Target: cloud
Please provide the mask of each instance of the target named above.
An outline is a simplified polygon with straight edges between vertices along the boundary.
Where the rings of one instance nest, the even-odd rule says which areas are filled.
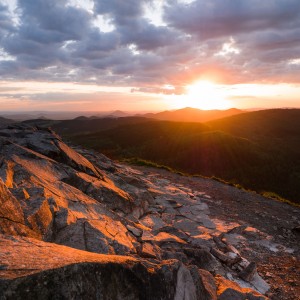
[[[191,70],[201,75],[201,65],[209,64],[220,71],[226,70],[229,83],[234,77],[236,82],[269,81],[292,81],[299,82],[298,78],[291,73],[287,63],[289,59],[296,58],[300,43],[300,1],[292,0],[285,1],[267,0],[262,2],[258,0],[249,1],[243,0],[206,1],[202,0],[197,0],[188,4],[177,1],[168,1],[164,13],[165,20],[169,27],[190,35],[200,44],[204,45],[205,54],[198,64],[191,66]],[[224,51],[224,46],[231,44],[234,39],[234,48],[231,47],[231,51]],[[218,58],[213,56],[221,53],[225,54]],[[274,74],[275,69],[280,75]]]
[[[149,87],[135,88],[131,89],[132,94],[133,93],[137,92],[148,93],[162,94],[167,95],[181,95],[185,93],[186,91],[187,90],[183,87],[165,86],[163,87]]]
[[[65,0],[58,1],[38,0],[19,0],[19,7],[22,12],[21,25],[19,32],[19,35],[30,40],[45,44],[65,41],[66,40],[79,40],[88,32],[89,28],[90,14],[85,10],[80,8],[67,5],[67,1]]]
[[[220,1],[216,0],[207,1],[203,0],[196,0],[189,4],[181,3],[177,1],[169,0],[165,10],[165,19],[169,26],[179,29],[186,33],[195,34],[204,39],[226,36],[230,36],[243,33],[249,34],[251,32],[270,29],[283,29],[294,28],[294,24],[299,24],[300,6],[299,1],[295,0],[278,1],[276,0],[254,0],[250,1],[246,0],[224,0]]]
[[[125,1],[115,0],[94,0],[94,4],[95,12],[102,15],[109,15],[113,20],[116,25],[128,25],[136,22],[137,19],[143,15],[143,5],[148,2],[152,2],[149,0],[129,0]]]
[[[18,15],[18,24],[12,21],[11,10],[6,6],[0,4],[0,77],[9,80],[66,81],[132,87],[134,91],[142,91],[156,93],[173,93],[164,86],[173,86],[175,93],[184,92],[182,87],[202,78],[206,78],[228,83],[267,82],[300,82],[299,73],[300,64],[290,64],[294,60],[299,59],[300,47],[300,4],[298,0],[251,0],[214,0],[208,1],[202,0],[186,1],[166,0],[159,6],[161,22],[153,23],[147,14],[147,9],[154,6],[158,0],[91,0],[79,6],[72,0],[19,0],[15,9]],[[100,18],[112,26],[110,31],[101,30],[101,23],[97,22]]]
[[[130,111],[145,110],[145,105],[152,107],[154,109],[161,107],[160,98],[154,96],[130,94],[122,92],[107,92],[103,91],[95,92],[78,92],[74,93],[66,91],[61,93],[60,91],[54,92],[49,91],[37,93],[30,93],[12,92],[6,93],[0,89],[1,110],[16,110],[21,111],[30,110],[33,106],[35,110],[72,111],[87,111],[92,110],[97,111],[106,111],[112,109],[112,110],[120,108],[126,100],[126,110]]]
[[[7,6],[0,3],[0,41],[9,33],[13,32],[15,29],[10,17],[9,11]]]

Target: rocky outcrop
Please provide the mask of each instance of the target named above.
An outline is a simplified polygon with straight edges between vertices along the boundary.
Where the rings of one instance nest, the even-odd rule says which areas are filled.
[[[118,299],[174,299],[176,292],[176,286],[184,285],[185,281],[181,276],[181,269],[186,269],[179,261],[165,261],[158,264],[124,256],[104,255],[91,253],[28,238],[1,236],[0,241],[0,252],[2,261],[0,272],[1,277],[0,284],[0,291],[1,299],[63,299]]]
[[[205,201],[211,197],[202,191],[193,191],[183,186],[158,177],[154,174],[144,174],[127,166],[118,164],[93,151],[68,146],[52,130],[35,128],[18,124],[0,130],[0,234],[0,299],[167,299],[204,299],[247,299],[265,299],[251,288],[264,294],[268,289],[268,284],[258,275],[254,262],[247,261],[229,241],[236,224],[224,224],[210,216],[209,207]],[[237,282],[248,289],[244,290],[232,281]],[[238,232],[241,235],[247,226]]]

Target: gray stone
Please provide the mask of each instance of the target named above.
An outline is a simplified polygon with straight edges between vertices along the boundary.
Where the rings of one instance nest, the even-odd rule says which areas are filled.
[[[174,223],[174,227],[184,232],[186,232],[192,235],[199,235],[203,233],[202,226],[198,225],[200,224],[196,222],[189,219],[183,218],[179,220],[178,220]]]
[[[130,225],[126,225],[127,229],[133,234],[137,237],[140,237],[142,234],[142,230],[136,227]]]
[[[176,291],[175,295],[174,300],[197,300],[196,286],[195,286],[193,278],[189,270],[183,265],[181,265],[178,271],[177,276],[177,280]]]
[[[216,273],[223,274],[224,274],[224,270],[220,262],[206,250],[204,249],[200,249],[186,248],[185,247],[184,252],[188,257],[190,259],[190,263],[197,266],[198,268],[206,270],[214,274]]]

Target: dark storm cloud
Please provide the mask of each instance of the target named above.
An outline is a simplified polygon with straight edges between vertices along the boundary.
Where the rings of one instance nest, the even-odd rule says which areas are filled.
[[[2,79],[65,81],[71,81],[135,87],[137,91],[164,93],[172,93],[163,85],[173,85],[176,93],[182,93],[182,86],[210,74],[216,74],[228,82],[290,81],[299,83],[299,64],[291,65],[290,60],[299,58],[300,29],[300,0],[210,0],[196,0],[188,5],[176,0],[165,1],[163,17],[166,26],[156,25],[144,15],[146,5],[155,5],[155,0],[94,0],[92,11],[88,11],[82,7],[75,6],[67,0],[56,1],[52,0],[19,0],[17,10],[19,18],[17,24],[13,23],[7,7],[0,4],[0,50],[15,60],[2,59],[0,54],[0,75]],[[96,22],[100,15],[112,26],[112,30],[108,32],[101,31],[103,25]]]

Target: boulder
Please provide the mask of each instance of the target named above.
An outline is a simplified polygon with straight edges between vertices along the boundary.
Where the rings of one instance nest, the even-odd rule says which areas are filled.
[[[0,273],[0,292],[1,298],[14,300],[23,299],[103,299],[164,299],[169,300],[174,299],[178,289],[184,284],[181,273],[181,265],[175,261],[165,261],[160,264],[156,264],[141,260],[124,256],[116,256],[95,254],[62,246],[26,238],[8,238],[0,235],[0,254],[2,266]],[[187,296],[179,299],[187,299]]]

